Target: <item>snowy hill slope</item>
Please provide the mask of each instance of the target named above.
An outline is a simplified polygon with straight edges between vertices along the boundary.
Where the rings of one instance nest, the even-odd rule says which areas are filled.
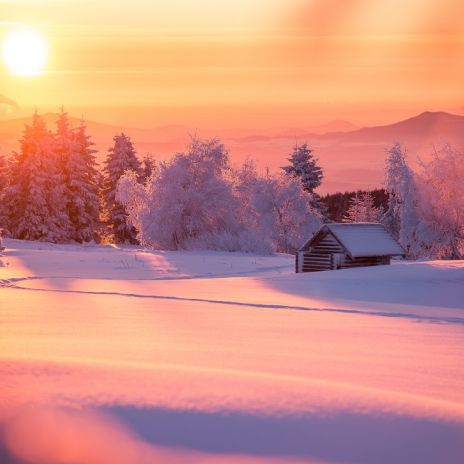
[[[293,274],[293,258],[285,255],[266,257],[232,253],[150,252],[135,248],[65,246],[9,240],[0,273],[0,395],[0,462],[59,463],[59,452],[75,460],[68,462],[105,463],[292,463],[412,463],[463,463],[464,406],[464,262],[395,263],[391,266],[299,275]]]

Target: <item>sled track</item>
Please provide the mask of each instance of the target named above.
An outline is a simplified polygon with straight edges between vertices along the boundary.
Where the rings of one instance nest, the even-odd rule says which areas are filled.
[[[74,290],[56,289],[34,288],[18,285],[19,282],[44,279],[43,277],[29,277],[27,278],[17,278],[0,280],[0,288],[7,288],[16,290],[37,292],[60,293],[105,296],[114,296],[130,298],[161,300],[202,303],[272,310],[285,310],[334,313],[353,315],[365,315],[377,317],[396,318],[408,319],[413,321],[443,324],[460,324],[464,325],[464,318],[454,317],[425,316],[421,314],[380,311],[369,311],[358,309],[328,308],[302,306],[294,305],[266,304],[224,300],[219,300],[204,298],[194,298],[165,295],[129,293],[110,291]]]

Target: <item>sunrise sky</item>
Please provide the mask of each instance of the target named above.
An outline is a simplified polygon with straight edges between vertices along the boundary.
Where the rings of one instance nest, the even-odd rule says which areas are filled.
[[[137,0],[125,1],[103,0],[0,0],[0,40],[19,25],[33,27],[46,40],[49,58],[42,72],[36,76],[14,76],[2,60],[0,67],[0,93],[5,102],[0,108],[3,117],[30,115],[35,105],[42,111],[56,110],[62,104],[71,112],[99,121],[143,127],[152,127],[167,124],[184,124],[197,127],[303,127],[336,119],[346,119],[357,124],[376,124],[410,116],[424,110],[445,110],[459,112],[464,102],[464,2],[460,0],[237,0],[231,1],[197,0]]]

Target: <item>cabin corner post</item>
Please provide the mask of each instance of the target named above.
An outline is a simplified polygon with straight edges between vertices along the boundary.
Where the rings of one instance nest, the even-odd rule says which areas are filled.
[[[303,268],[304,260],[304,252],[302,251],[297,251],[295,255],[295,272],[298,273],[304,272]]]

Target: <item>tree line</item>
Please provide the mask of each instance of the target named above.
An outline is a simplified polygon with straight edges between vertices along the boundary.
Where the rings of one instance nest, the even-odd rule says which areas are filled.
[[[298,247],[301,238],[310,234],[320,225],[322,217],[314,189],[320,185],[323,173],[306,144],[295,148],[286,169],[289,173],[259,175],[252,161],[248,161],[238,169],[232,168],[227,150],[218,139],[203,140],[194,137],[184,153],[176,153],[170,160],[157,163],[149,155],[140,162],[130,137],[122,133],[115,136],[100,170],[96,160],[94,145],[83,120],[77,129],[72,127],[67,113],[62,110],[57,116],[56,127],[51,131],[38,113],[34,115],[30,124],[26,125],[17,151],[9,158],[0,157],[0,225],[5,236],[21,239],[47,241],[56,243],[89,242],[139,243],[166,249],[192,248],[196,247],[265,252],[292,251]],[[131,195],[124,195],[122,186],[128,186],[128,175],[131,180]],[[142,205],[142,191],[147,202]]]
[[[323,170],[308,144],[295,145],[281,171],[260,173],[251,159],[238,168],[232,167],[226,147],[218,139],[204,140],[194,137],[184,152],[176,153],[169,160],[157,162],[148,155],[140,162],[130,137],[122,133],[115,136],[100,171],[95,156],[96,151],[83,121],[77,128],[72,128],[67,114],[63,110],[58,114],[55,131],[49,130],[40,114],[35,114],[30,125],[26,125],[19,150],[8,159],[0,157],[0,223],[5,235],[15,238],[56,242],[96,242],[137,243],[161,249],[210,249],[268,253],[276,251],[293,252],[325,222],[336,221],[359,222],[381,222],[404,247],[410,257],[461,258],[464,250],[463,154],[447,146],[435,153],[432,161],[420,164],[416,173],[410,166],[404,148],[397,142],[386,151],[385,189],[334,194],[320,197],[316,192],[324,177]]]
[[[388,194],[384,188],[378,188],[380,189],[351,191],[330,193],[320,197],[320,200],[326,209],[328,220],[335,222],[342,222],[346,221],[355,222],[371,222],[366,218],[374,216],[374,222],[380,220],[383,213],[387,208],[388,200]],[[364,215],[363,211],[367,212]]]

